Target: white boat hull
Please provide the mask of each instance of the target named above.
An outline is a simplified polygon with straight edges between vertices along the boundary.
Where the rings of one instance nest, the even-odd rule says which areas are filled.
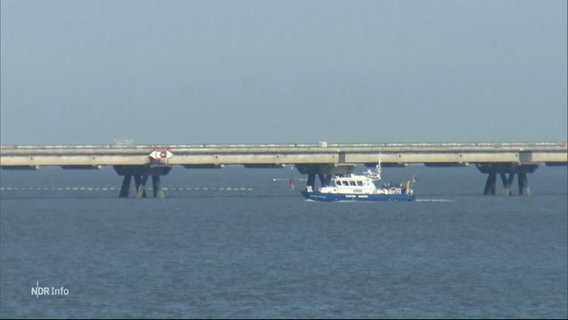
[[[329,202],[336,201],[411,201],[415,200],[414,194],[341,194],[314,192],[303,191],[302,194],[305,198],[309,200]]]

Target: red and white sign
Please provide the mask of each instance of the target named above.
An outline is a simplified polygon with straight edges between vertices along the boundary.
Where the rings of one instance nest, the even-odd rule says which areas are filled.
[[[155,149],[148,155],[152,158],[156,160],[166,160],[172,157],[174,155],[167,149]]]

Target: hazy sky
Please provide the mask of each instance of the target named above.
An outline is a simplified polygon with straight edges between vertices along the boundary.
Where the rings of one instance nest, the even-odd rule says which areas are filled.
[[[115,0],[51,1],[1,0],[1,144],[108,144],[120,139],[130,139],[139,144],[244,143],[346,142],[484,142],[565,141],[567,137],[567,0],[456,1],[378,1],[290,1],[169,1]]]

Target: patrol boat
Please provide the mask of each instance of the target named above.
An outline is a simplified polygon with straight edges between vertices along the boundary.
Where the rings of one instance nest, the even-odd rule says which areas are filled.
[[[307,186],[302,195],[309,200],[332,202],[330,201],[414,201],[415,197],[412,185],[415,181],[415,177],[404,184],[392,185],[391,183],[387,183],[377,188],[376,182],[381,180],[381,166],[380,160],[375,173],[369,170],[363,174],[357,174],[337,175],[332,178],[329,185],[323,186],[314,191],[312,186]]]

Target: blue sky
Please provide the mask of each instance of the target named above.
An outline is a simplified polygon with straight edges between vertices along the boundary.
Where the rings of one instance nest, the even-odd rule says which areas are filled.
[[[563,0],[461,1],[322,1],[174,1],[112,0],[57,1],[1,0],[1,55],[0,138],[2,144],[108,144],[125,138],[140,144],[240,143],[353,142],[503,142],[565,141],[567,137],[567,2]]]

